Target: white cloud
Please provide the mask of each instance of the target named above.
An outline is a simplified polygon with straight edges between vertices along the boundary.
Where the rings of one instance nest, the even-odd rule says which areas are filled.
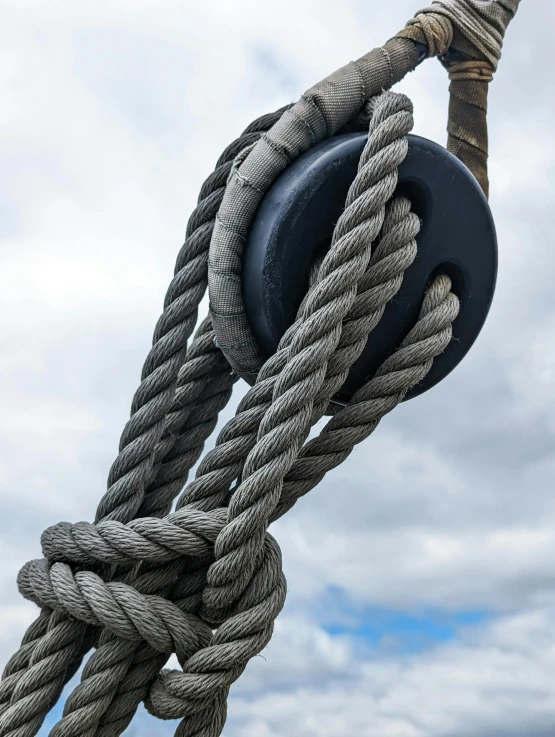
[[[380,658],[357,662],[356,647],[351,650],[352,660],[345,665],[343,681],[328,676],[327,685],[318,682],[316,686],[300,686],[285,693],[266,688],[266,681],[262,681],[263,670],[272,668],[270,655],[267,664],[254,662],[250,668],[261,673],[260,695],[256,700],[244,698],[238,688],[232,701],[229,737],[240,734],[261,734],[312,737],[354,733],[370,737],[381,735],[400,737],[438,737],[491,735],[544,734],[546,725],[552,725],[555,714],[555,695],[550,685],[553,676],[554,624],[552,611],[530,610],[487,626],[474,627],[462,632],[457,641],[436,647],[433,651],[397,659]],[[281,649],[288,645],[280,642]]]
[[[555,508],[551,492],[554,468],[552,275],[555,270],[551,216],[555,150],[550,134],[552,80],[544,58],[555,16],[553,4],[539,1],[523,4],[508,34],[504,56],[490,95],[492,205],[497,221],[500,249],[499,284],[488,323],[468,358],[441,386],[396,410],[352,457],[274,528],[283,549],[291,596],[270,649],[254,661],[234,690],[227,737],[311,737],[354,733],[366,737],[551,736],[555,723],[552,688]],[[0,9],[0,253],[2,281],[0,319],[0,448],[0,558],[0,659],[5,662],[34,613],[17,595],[14,578],[21,563],[38,554],[40,530],[60,519],[90,519],[102,493],[181,240],[199,188],[223,148],[254,117],[295,98],[314,81],[392,35],[419,6],[410,0],[379,6],[355,0],[338,5],[330,0],[284,0],[278,8],[263,8],[259,2],[100,1],[93,4],[6,0]],[[359,640],[329,635],[322,627],[319,605],[331,586],[339,586],[356,606],[489,610],[500,617],[489,625],[462,631],[455,641],[409,657],[369,654]],[[441,65],[429,62],[400,86],[415,100],[416,132],[444,142],[448,83]],[[142,717],[134,731],[142,737],[165,729]]]
[[[555,672],[555,620],[552,609],[528,609],[485,625],[461,628],[457,639],[421,653],[391,657],[386,654],[368,656],[355,640],[345,638],[341,645],[323,645],[327,636],[320,630],[286,617],[263,657],[253,660],[242,678],[232,690],[226,736],[327,737],[352,733],[367,737],[497,737],[527,734],[542,737],[551,735],[555,716],[555,694],[551,685]],[[134,728],[137,734],[150,734],[156,723],[142,712]],[[161,727],[159,734],[173,734],[174,723]],[[290,666],[284,680],[283,666],[288,660]]]

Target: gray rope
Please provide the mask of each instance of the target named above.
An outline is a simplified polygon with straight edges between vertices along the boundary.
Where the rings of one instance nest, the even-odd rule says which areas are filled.
[[[74,573],[68,564],[56,563],[50,567],[45,560],[36,560],[26,565],[20,573],[18,581],[19,589],[25,597],[41,606],[64,612],[69,616],[96,626],[102,626],[124,639],[143,640],[161,652],[176,653],[181,660],[185,659],[202,645],[207,643],[211,636],[211,630],[197,618],[182,612],[175,605],[163,598],[155,596],[144,596],[134,587],[119,582],[106,583],[96,574],[85,571]]]
[[[345,413],[340,412],[331,420],[322,436],[306,446],[307,454],[303,459],[313,462],[293,466],[289,479],[294,486],[297,473],[303,480],[305,488],[298,488],[295,498],[308,491],[308,486],[317,484],[326,472],[342,461],[356,444],[369,435],[377,425],[380,419],[403,399],[408,389],[425,376],[434,357],[443,351],[451,338],[451,325],[458,313],[458,301],[450,291],[450,281],[445,277],[439,277],[432,285],[426,297],[419,322],[395,355],[384,364],[373,380],[357,393]],[[234,608],[234,612],[217,631],[209,648],[196,654],[186,665],[182,672],[163,672],[151,689],[147,706],[152,713],[162,718],[190,717],[199,706],[199,700],[203,699],[205,704],[216,693],[226,691],[245,666],[248,658],[259,652],[260,641],[265,642],[279,605],[280,583],[277,573],[277,566],[266,550],[262,563],[266,581],[271,580],[274,587],[265,599],[257,590],[257,585],[251,582]],[[283,499],[284,507],[275,510],[272,518],[276,518],[294,503],[294,498]],[[216,734],[209,721],[199,734],[206,735]],[[240,653],[244,660],[237,663]],[[253,638],[245,641],[246,634]],[[255,624],[259,629],[252,631]],[[256,634],[261,640],[254,640]]]
[[[323,435],[308,445],[305,457],[309,455],[313,458],[326,452],[326,469],[320,467],[318,478],[312,477],[312,485],[316,484],[326,471],[343,460],[356,442],[360,442],[376,427],[381,416],[392,409],[404,397],[405,389],[424,377],[431,364],[432,358],[445,348],[451,337],[450,326],[457,313],[457,300],[450,293],[450,281],[443,277],[435,281],[427,294],[422,310],[422,319],[404,342],[401,350],[378,371],[376,377],[355,396],[352,406],[357,406],[357,415],[358,423],[354,423],[340,413],[330,422]],[[337,445],[329,443],[330,433],[338,434],[341,441],[342,454],[337,453]],[[428,360],[418,365],[414,361],[415,353],[414,346],[418,346],[418,353],[422,356],[428,353]],[[334,456],[330,463],[329,447],[335,450]],[[345,429],[352,431],[349,439],[345,438]],[[441,323],[445,326],[442,331],[436,332]],[[423,342],[427,342],[427,349],[423,349]],[[357,437],[351,435],[354,427]],[[327,435],[326,442],[322,443],[322,438]],[[408,379],[407,372],[412,374]],[[380,378],[386,376],[386,381]],[[173,716],[180,715],[174,712]],[[397,396],[393,392],[399,392]]]
[[[201,452],[204,439],[210,435],[215,425],[218,413],[228,401],[234,379],[221,352],[215,349],[209,319],[200,326],[179,377],[177,391],[167,418],[164,435],[159,444],[166,442],[166,448],[157,447],[156,456],[165,460],[159,466],[155,479],[148,488],[141,510],[153,515],[163,515],[171,506],[173,500],[185,482],[188,470],[196,461]],[[43,702],[48,710],[52,701],[68,679],[72,677],[80,665],[81,659],[91,646],[90,637],[84,640],[80,624],[76,622],[49,628],[50,612],[45,610],[26,635],[22,648],[7,664],[0,686],[0,713],[6,711],[12,698],[15,702],[30,688],[29,695],[37,709],[42,702],[35,691],[36,683],[31,676],[26,678],[15,692],[16,684],[27,669],[33,669],[41,660],[40,651],[31,659],[35,639],[39,639],[49,630],[49,640],[55,643],[60,641],[64,649],[63,657],[59,659],[60,673],[55,682],[50,676],[45,683],[46,691]],[[73,627],[75,647],[72,656],[68,656],[67,627]],[[211,371],[212,389],[204,389],[208,379],[202,377],[202,364],[205,371]],[[66,675],[66,661],[68,657],[73,660]],[[79,649],[79,642],[84,642],[83,649]],[[55,656],[48,650],[49,659]],[[171,439],[171,452],[167,441]],[[37,730],[30,727],[32,734]]]
[[[89,571],[73,571],[67,563],[32,562],[22,569],[19,580],[21,592],[34,601],[106,629],[96,653],[54,734],[120,734],[168,653],[177,650],[184,673],[165,673],[151,686],[147,701],[150,709],[164,718],[187,717],[178,730],[179,734],[219,735],[225,720],[225,699],[230,685],[271,638],[274,620],[284,603],[285,589],[278,545],[266,532],[267,524],[282,513],[378,423],[426,373],[434,356],[445,348],[457,307],[447,279],[437,280],[425,301],[420,322],[398,352],[367,386],[375,393],[352,401],[360,404],[341,444],[330,445],[341,411],[320,436],[320,449],[311,442],[301,449],[311,424],[319,418],[363,346],[414,257],[418,223],[405,199],[393,200],[385,212],[396,186],[396,168],[406,155],[406,134],[412,125],[410,102],[401,96],[386,93],[374,109],[369,139],[330,249],[292,327],[227,427],[178,503],[178,511],[163,518],[138,519],[126,525],[111,518],[94,525],[58,525],[43,534],[43,548],[48,560],[87,564],[103,562],[131,572],[127,581],[107,582]],[[206,391],[207,376],[196,366],[187,373],[188,385],[198,397]],[[219,508],[236,478],[243,477],[227,510]],[[194,612],[220,625],[213,636]],[[156,595],[169,563],[173,567],[162,596]],[[145,576],[135,577],[133,565],[139,560]],[[165,428],[174,427],[172,413],[166,415]],[[371,247],[382,229],[382,237],[371,257]],[[107,669],[96,655],[102,651],[107,658]],[[212,336],[206,324],[201,337]]]

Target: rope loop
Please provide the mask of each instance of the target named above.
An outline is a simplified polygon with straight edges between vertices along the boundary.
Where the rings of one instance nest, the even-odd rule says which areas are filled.
[[[416,256],[416,236],[421,226],[406,197],[396,197],[397,169],[408,153],[407,134],[413,127],[412,104],[406,96],[387,91],[371,101],[368,139],[328,252],[316,272],[294,325],[286,332],[275,355],[262,367],[257,381],[200,466],[196,479],[184,489],[173,514],[123,521],[107,516],[93,525],[61,523],[48,529],[41,538],[46,559],[26,563],[17,579],[22,595],[74,625],[60,637],[82,648],[88,628],[102,632],[98,649],[83,672],[83,681],[68,701],[63,718],[52,735],[102,734],[102,719],[117,715],[124,729],[141,699],[159,719],[184,719],[178,733],[217,737],[225,724],[227,692],[251,659],[267,645],[287,594],[279,546],[266,530],[271,521],[280,517],[352,451],[430,370],[433,360],[448,346],[459,305],[447,276],[437,276],[424,296],[420,320],[400,347],[312,442],[305,443],[311,427],[324,415],[330,399],[342,384]],[[0,719],[0,735],[31,735],[37,723],[34,713],[17,706],[34,692],[35,708],[44,708],[69,671],[67,659],[42,662],[38,645],[29,664],[29,678],[12,679],[12,697]],[[185,386],[203,379],[191,397],[203,397],[213,380],[202,360],[203,352],[219,354],[208,324],[203,323],[179,374],[176,395],[183,399]],[[227,189],[239,180],[235,194],[256,191],[242,169],[257,145],[248,140],[227,168]],[[170,412],[165,425],[172,428],[172,443],[159,445],[173,455],[182,434],[190,444],[189,424],[197,406],[195,399],[179,423]],[[161,670],[170,653],[176,652],[182,670]],[[214,409],[200,437],[204,440],[213,427]],[[239,220],[230,220],[226,233],[242,227]],[[197,458],[188,454],[180,476]],[[236,479],[240,479],[226,509],[225,502]],[[111,683],[110,700],[106,699],[106,681]],[[48,672],[48,682],[36,675]]]

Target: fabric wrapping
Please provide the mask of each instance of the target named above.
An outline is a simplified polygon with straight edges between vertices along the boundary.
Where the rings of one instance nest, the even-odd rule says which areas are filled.
[[[417,66],[420,57],[414,43],[407,39],[393,38],[382,47],[343,67],[308,90],[254,146],[240,159],[232,170],[225,195],[217,217],[211,242],[209,264],[209,285],[210,307],[218,342],[235,371],[250,383],[254,383],[260,367],[266,359],[252,333],[244,307],[241,279],[241,260],[246,237],[259,203],[273,182],[290,163],[314,145],[335,134],[358,114],[370,98],[389,88]]]
[[[255,382],[260,368],[266,359],[251,330],[244,306],[241,277],[242,256],[248,232],[259,204],[274,181],[289,164],[312,146],[340,131],[361,113],[369,99],[392,86],[415,68],[421,59],[421,52],[415,42],[427,48],[429,55],[439,55],[451,78],[447,146],[472,172],[487,196],[489,189],[487,170],[488,143],[487,124],[487,104],[488,84],[497,66],[506,29],[518,7],[519,0],[436,0],[418,14],[402,31],[384,45],[340,69],[308,90],[255,145],[241,156],[233,167],[211,240],[208,277],[211,316],[218,343],[235,371],[251,385]]]

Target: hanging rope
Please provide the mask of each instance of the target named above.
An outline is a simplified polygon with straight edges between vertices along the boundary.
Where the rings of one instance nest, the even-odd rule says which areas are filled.
[[[201,190],[145,365],[95,523],[59,523],[41,536],[44,559],[27,563],[18,576],[19,591],[42,608],[7,667],[0,685],[0,737],[33,736],[90,648],[96,648],[83,670],[80,684],[66,700],[63,718],[50,732],[57,737],[120,735],[129,724],[141,700],[160,719],[181,718],[177,736],[216,737],[224,728],[228,689],[269,641],[286,592],[279,547],[266,529],[343,460],[425,376],[451,339],[451,326],[459,311],[448,276],[436,276],[425,293],[418,321],[399,348],[312,441],[307,441],[311,427],[323,416],[414,259],[419,223],[407,199],[395,196],[398,168],[407,154],[407,134],[412,128],[412,106],[405,96],[385,91],[419,63],[421,43],[430,55],[440,55],[451,73],[450,142],[487,190],[487,138],[482,89],[488,79],[477,69],[495,70],[504,32],[518,1],[438,0],[389,42],[310,89],[297,104],[256,120],[225,152]],[[243,243],[259,201],[281,171],[311,145],[349,127],[359,129],[366,124],[370,133],[327,255],[315,270],[309,292],[274,355],[264,364],[245,317],[239,281]],[[188,486],[171,509],[231,393],[238,373],[254,383]],[[185,350],[209,281],[212,316],[200,324],[189,350]],[[181,671],[162,670],[171,653],[177,654]],[[480,113],[473,119],[460,111],[477,102]],[[471,97],[458,99],[452,99],[460,88]]]

